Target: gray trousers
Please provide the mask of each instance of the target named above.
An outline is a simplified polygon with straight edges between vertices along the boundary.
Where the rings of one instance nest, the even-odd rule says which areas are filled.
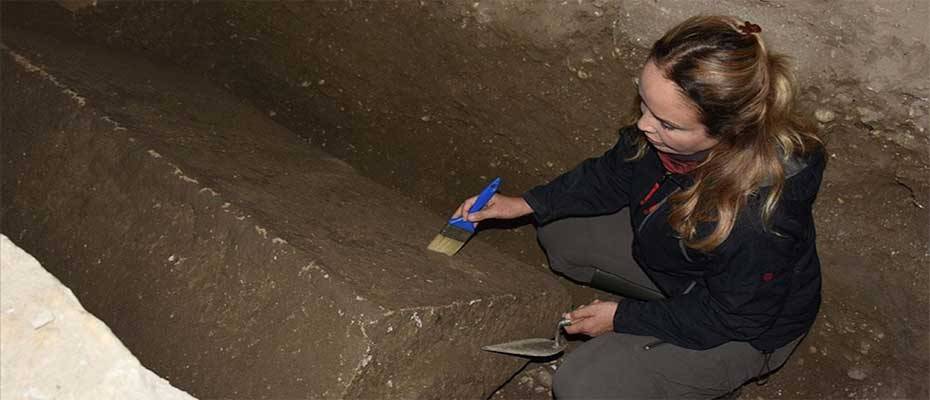
[[[608,333],[587,341],[566,355],[553,380],[553,394],[560,399],[711,399],[728,394],[750,380],[766,374],[782,366],[801,340],[800,338],[768,355],[764,354],[745,342],[729,342],[714,348],[705,350],[694,350],[666,344],[645,351],[644,345],[657,341],[655,337]],[[631,254],[632,234],[628,211],[624,209],[616,214],[596,217],[562,219],[540,227],[537,232],[540,243],[546,251],[552,269],[578,282],[589,284],[596,268],[653,288],[654,284],[633,259]]]

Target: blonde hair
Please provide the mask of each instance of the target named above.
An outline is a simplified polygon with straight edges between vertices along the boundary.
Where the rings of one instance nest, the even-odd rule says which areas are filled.
[[[762,186],[772,186],[761,206],[762,219],[767,227],[783,191],[785,176],[782,160],[822,149],[822,143],[806,120],[795,111],[796,84],[785,56],[769,52],[757,27],[729,16],[699,16],[690,18],[668,31],[652,48],[649,58],[663,73],[664,77],[677,84],[683,95],[692,101],[710,136],[719,140],[706,159],[693,171],[694,185],[670,197],[671,210],[668,221],[689,247],[702,251],[712,251],[729,236],[741,211],[749,199]],[[699,237],[698,226],[703,223],[716,223],[713,231]],[[641,135],[638,140],[637,157],[642,157],[648,145]]]

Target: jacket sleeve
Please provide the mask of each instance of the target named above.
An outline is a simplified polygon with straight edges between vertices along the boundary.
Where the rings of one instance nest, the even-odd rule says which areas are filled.
[[[615,146],[599,157],[586,160],[576,167],[546,184],[538,186],[524,193],[523,197],[533,210],[536,220],[542,224],[562,217],[599,215],[618,211],[629,204],[629,195],[632,178],[632,162],[625,160],[635,152],[632,132],[628,129],[621,130],[620,137]]]
[[[759,336],[771,326],[786,302],[794,269],[794,239],[778,236],[754,227],[748,227],[742,232],[732,232],[730,237],[714,251],[715,267],[709,272],[686,294],[655,301],[622,300],[614,317],[614,330],[621,333],[654,336],[667,342],[690,349],[708,349],[732,340],[749,341]]]

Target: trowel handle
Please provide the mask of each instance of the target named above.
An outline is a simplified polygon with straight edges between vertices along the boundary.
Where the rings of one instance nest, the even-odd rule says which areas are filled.
[[[557,326],[557,330],[555,334],[554,341],[554,347],[557,348],[561,346],[561,340],[563,333],[563,328],[566,326],[570,326],[573,322],[569,319],[563,319],[558,322]]]

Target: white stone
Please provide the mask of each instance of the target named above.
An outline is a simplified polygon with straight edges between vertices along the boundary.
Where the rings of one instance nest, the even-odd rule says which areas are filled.
[[[0,270],[3,278],[0,282],[0,310],[15,310],[0,315],[0,399],[84,399],[88,400],[125,399],[152,400],[187,400],[193,398],[144,367],[122,344],[104,323],[85,311],[74,295],[32,257],[14,244],[5,235],[0,235]]]
[[[864,368],[858,366],[854,366],[847,371],[847,375],[851,378],[855,380],[863,380],[867,378],[868,374]]]
[[[31,322],[33,329],[39,329],[52,322],[55,318],[54,314],[50,311],[46,309],[41,309],[43,310],[39,310]]]
[[[835,100],[842,105],[849,105],[853,101],[852,97],[847,94],[843,93],[839,93],[833,97]]]
[[[830,110],[824,109],[817,109],[815,112],[815,117],[819,122],[824,123],[828,123],[834,120],[836,116],[834,112]]]
[[[860,107],[856,107],[857,112],[859,113],[861,122],[865,123],[869,123],[873,122],[878,121],[884,118],[883,114],[869,107],[858,106]]]

